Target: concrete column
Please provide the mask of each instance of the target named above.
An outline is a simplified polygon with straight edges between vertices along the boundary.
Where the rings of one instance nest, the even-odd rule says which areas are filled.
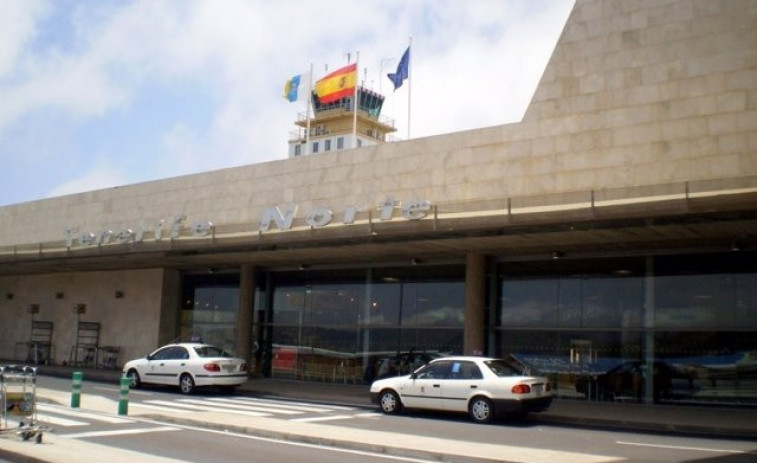
[[[162,277],[161,294],[159,324],[157,334],[157,345],[160,346],[176,341],[176,336],[179,325],[181,306],[181,272],[171,269],[162,269]]]
[[[464,342],[463,349],[465,355],[483,354],[485,349],[486,328],[485,323],[486,277],[486,256],[469,252],[466,258],[466,265],[464,327]]]
[[[240,276],[239,301],[238,305],[235,336],[235,355],[246,360],[249,369],[252,369],[252,355],[253,315],[255,311],[254,303],[255,297],[255,274],[256,270],[254,266],[248,264],[241,267]]]

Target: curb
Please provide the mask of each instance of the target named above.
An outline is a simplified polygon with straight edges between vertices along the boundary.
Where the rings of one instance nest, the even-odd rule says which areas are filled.
[[[757,428],[753,431],[746,431],[740,428],[715,427],[695,424],[681,425],[612,419],[573,417],[558,415],[535,415],[529,415],[527,420],[535,423],[582,429],[618,431],[651,434],[663,434],[684,437],[700,437],[737,440],[757,440]]]

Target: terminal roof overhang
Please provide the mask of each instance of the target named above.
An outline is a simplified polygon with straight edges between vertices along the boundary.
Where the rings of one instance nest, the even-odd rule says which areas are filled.
[[[536,208],[533,212],[516,214],[500,211],[489,214],[435,212],[422,220],[396,220],[349,226],[330,225],[322,228],[269,233],[251,233],[228,237],[136,243],[99,246],[56,252],[27,252],[0,256],[0,275],[14,275],[155,268],[168,268],[190,271],[233,269],[245,264],[274,269],[292,269],[304,265],[315,268],[380,265],[415,262],[463,262],[467,253],[479,253],[503,259],[550,259],[556,251],[566,258],[577,258],[686,252],[715,252],[733,249],[752,251],[757,249],[757,191],[696,197],[687,195],[658,201],[622,202],[616,205],[597,207],[594,202],[573,207]],[[508,201],[507,209],[527,204]]]

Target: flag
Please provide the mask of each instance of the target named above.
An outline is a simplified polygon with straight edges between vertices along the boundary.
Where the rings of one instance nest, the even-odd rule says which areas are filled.
[[[309,97],[310,77],[310,73],[302,73],[304,74],[297,75],[288,80],[285,84],[283,97],[292,102],[305,99]]]
[[[388,78],[393,82],[395,90],[402,86],[404,80],[408,78],[409,74],[409,61],[410,47],[408,47],[402,56],[395,73],[391,73],[387,74]]]
[[[327,75],[315,83],[315,91],[321,103],[326,104],[354,94],[355,89],[357,82],[357,62],[339,69]]]

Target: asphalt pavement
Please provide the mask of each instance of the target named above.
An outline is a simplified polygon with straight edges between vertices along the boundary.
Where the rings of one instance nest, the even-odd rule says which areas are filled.
[[[757,407],[719,407],[617,403],[556,399],[547,412],[529,415],[528,420],[549,425],[623,430],[627,431],[736,438],[757,441]],[[249,417],[239,417],[230,422],[227,414],[205,413],[198,417],[166,413],[143,416],[174,423],[249,434],[287,440],[338,446],[344,448],[453,462],[456,457],[469,456],[470,448],[467,442],[362,430],[311,423],[293,423],[288,421]],[[237,390],[241,394],[371,408],[368,386],[260,378],[249,380]],[[61,463],[70,461],[71,452],[81,453],[80,463],[113,461],[113,455],[105,455],[99,446],[50,434],[45,436],[46,446],[0,438],[0,458],[7,457],[12,461]],[[477,456],[483,461],[502,461],[502,455],[508,455],[508,461],[539,461],[544,455],[530,455],[526,449],[497,445],[477,446]],[[76,369],[83,373],[84,381],[102,382],[118,385],[121,371]],[[40,389],[38,400],[68,404],[71,393]],[[108,413],[116,412],[112,400],[86,398],[87,409]],[[37,374],[71,378],[75,370],[69,367],[40,366]],[[558,461],[589,461],[587,454],[561,455]],[[122,462],[141,461],[125,451]],[[156,463],[173,463],[160,458],[150,461]],[[597,455],[596,462],[606,461]]]

